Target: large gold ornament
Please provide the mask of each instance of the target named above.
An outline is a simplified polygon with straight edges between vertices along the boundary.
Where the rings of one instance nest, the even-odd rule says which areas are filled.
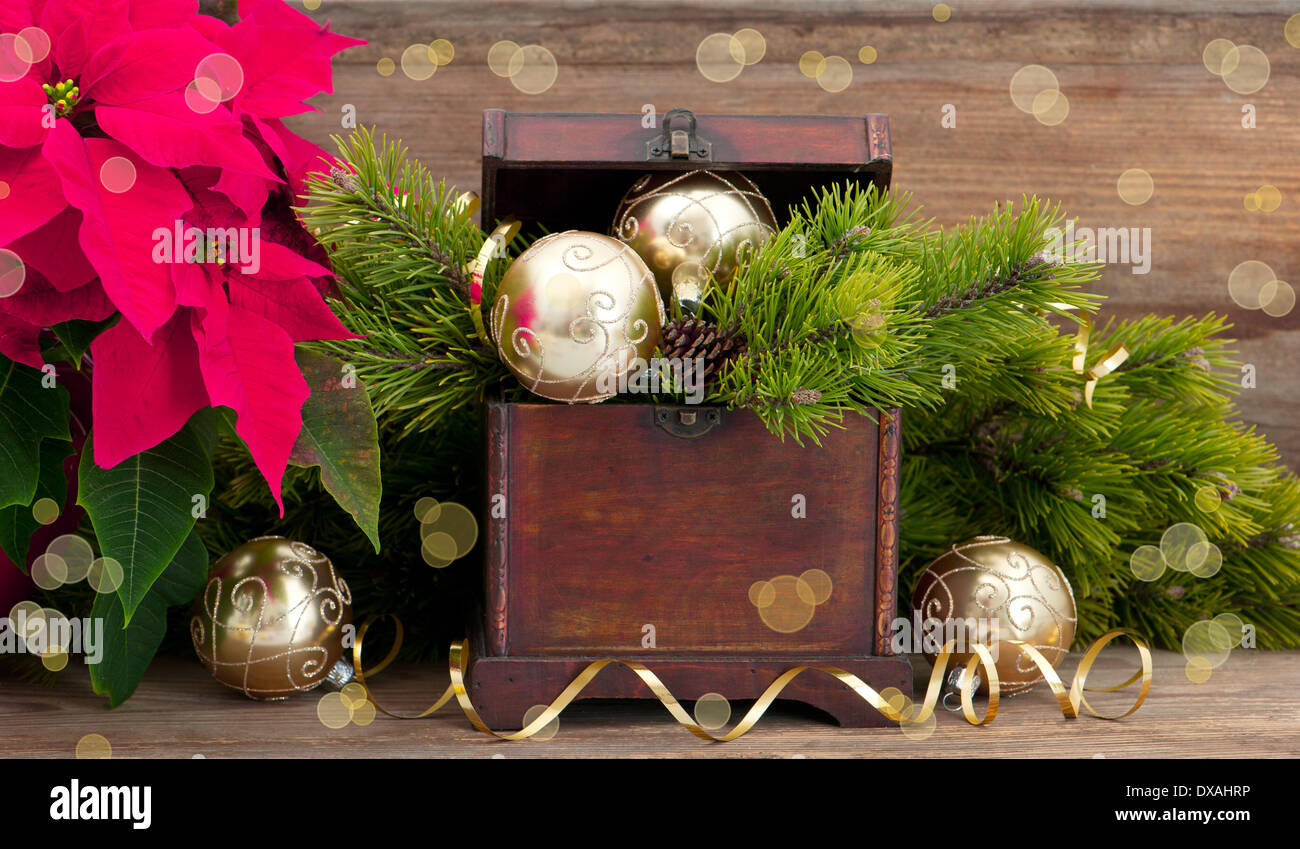
[[[666,304],[676,297],[686,311],[693,313],[710,277],[724,288],[732,282],[743,252],[760,247],[773,236],[778,227],[770,203],[750,180],[738,173],[700,170],[683,173],[649,173],[636,182],[621,201],[614,219],[614,233],[637,252],[653,272]]]
[[[311,689],[323,682],[343,653],[342,631],[351,623],[351,596],[348,588],[327,557],[304,544],[279,537],[259,537],[225,554],[213,567],[203,595],[194,604],[190,633],[199,658],[218,680],[254,699],[281,699]]]
[[[1077,618],[1075,602],[1070,584],[1061,570],[1038,551],[1005,537],[981,536],[954,546],[931,563],[919,579],[912,600],[913,609],[922,620],[934,619],[944,622],[967,619],[963,632],[968,643],[977,639],[969,630],[970,620],[984,620],[995,626],[997,642],[993,646],[1002,695],[1022,694],[1043,679],[1041,672],[1032,660],[1007,641],[1021,640],[1037,648],[1056,668],[1065,657],[1075,634]],[[949,668],[962,668],[974,651],[957,652]],[[932,664],[937,654],[928,643],[923,653]],[[987,692],[987,681],[981,683],[981,690]]]
[[[502,360],[529,390],[548,399],[570,402],[601,402],[617,393],[620,379],[628,375],[638,359],[649,359],[657,347],[665,314],[652,274],[633,251],[617,239],[591,232],[567,231],[540,238],[509,267],[498,289],[491,314],[492,333]]]

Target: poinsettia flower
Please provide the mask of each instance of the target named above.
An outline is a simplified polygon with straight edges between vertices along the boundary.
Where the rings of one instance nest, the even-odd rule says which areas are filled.
[[[293,216],[308,171],[328,169],[330,161],[319,148],[289,131],[279,119],[311,109],[303,100],[332,89],[330,63],[335,53],[362,42],[335,34],[279,0],[240,0],[236,25],[198,14],[195,0],[0,0],[0,175],[8,194],[0,203],[0,246],[22,262],[25,278],[19,293],[0,299],[0,355],[39,367],[41,330],[70,319],[100,321],[120,312],[121,318],[91,344],[96,463],[108,468],[172,436],[198,408],[227,404],[237,412],[236,426],[278,502],[282,475],[298,432],[307,388],[292,354],[295,342],[350,337],[320,297],[321,281],[330,278],[326,257]],[[212,233],[236,235],[215,255],[207,243],[192,251],[193,234],[208,243]]]

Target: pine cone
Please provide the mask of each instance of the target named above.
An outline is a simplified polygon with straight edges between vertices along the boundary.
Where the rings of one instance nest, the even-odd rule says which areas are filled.
[[[725,363],[745,352],[746,344],[742,337],[723,330],[713,323],[694,317],[668,322],[664,327],[659,347],[666,359],[702,358],[704,363],[704,376],[706,381],[715,377]]]

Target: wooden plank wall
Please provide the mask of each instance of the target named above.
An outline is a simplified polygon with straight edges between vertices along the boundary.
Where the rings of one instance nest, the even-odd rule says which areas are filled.
[[[1242,260],[1263,260],[1283,279],[1300,283],[1300,170],[1295,162],[1300,131],[1300,51],[1286,42],[1284,25],[1300,4],[1279,2],[990,0],[953,0],[951,19],[936,23],[929,2],[763,0],[471,2],[327,0],[310,15],[371,44],[345,52],[336,64],[335,93],[316,99],[321,112],[291,119],[293,128],[320,143],[341,130],[342,109],[351,103],[360,121],[404,140],[419,159],[460,187],[478,188],[481,110],[490,107],[532,111],[640,112],[644,104],[728,113],[890,114],[894,136],[895,186],[913,192],[940,224],[954,223],[1030,192],[1058,199],[1082,226],[1152,228],[1151,272],[1133,275],[1129,266],[1110,265],[1097,289],[1110,296],[1108,313],[1122,318],[1153,312],[1178,316],[1214,312],[1230,316],[1241,357],[1257,368],[1257,388],[1242,391],[1241,413],[1275,441],[1292,468],[1300,467],[1300,309],[1280,319],[1235,307],[1227,292],[1228,273]],[[766,56],[729,83],[710,83],[695,67],[696,46],[710,33],[744,28],[756,28],[766,39]],[[501,39],[546,46],[559,62],[558,79],[547,92],[527,96],[488,69],[486,51]],[[1266,87],[1252,95],[1237,95],[1202,65],[1202,48],[1215,37],[1256,46],[1266,53],[1272,70]],[[1052,68],[1071,104],[1067,120],[1047,127],[1013,106],[1008,83],[1017,69],[1032,62]],[[425,81],[378,74],[375,62],[436,38],[452,41],[456,59]],[[854,67],[851,86],[829,94],[799,72],[796,61],[807,50],[846,57]],[[1115,181],[1128,168],[1144,168],[1154,179],[1155,195],[1140,207],[1119,199]],[[1265,183],[1281,190],[1282,206],[1273,213],[1247,212],[1242,197]],[[867,66],[856,60],[861,46],[876,47],[878,60]],[[1244,104],[1255,106],[1257,128],[1242,128]],[[940,126],[945,104],[956,107],[956,128]]]

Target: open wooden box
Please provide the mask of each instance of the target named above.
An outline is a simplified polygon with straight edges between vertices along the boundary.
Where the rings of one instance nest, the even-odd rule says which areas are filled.
[[[497,730],[520,728],[528,708],[552,701],[591,659],[632,657],[648,665],[682,702],[713,692],[732,700],[754,699],[782,672],[796,665],[833,665],[854,673],[878,690],[891,686],[911,694],[911,665],[889,651],[896,601],[899,417],[896,410],[850,420],[816,446],[778,440],[750,411],[628,403],[573,406],[540,402],[488,404],[486,595],[469,692],[484,721]],[[509,216],[555,231],[577,228],[607,233],[620,198],[641,174],[655,170],[742,170],[770,200],[779,217],[814,187],[852,180],[887,186],[892,165],[886,117],[698,116],[694,133],[681,120],[645,130],[641,115],[520,114],[488,109],[484,120],[483,224]],[[805,672],[781,696],[817,706],[845,726],[883,725],[883,717],[831,676]],[[650,698],[652,694],[630,669],[604,670],[583,692],[584,698]]]

